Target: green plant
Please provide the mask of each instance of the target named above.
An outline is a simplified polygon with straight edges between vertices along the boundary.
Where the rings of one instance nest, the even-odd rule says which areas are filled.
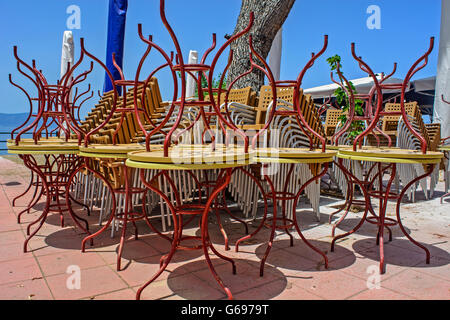
[[[353,92],[353,94],[357,94],[356,88],[350,80],[347,85],[343,78],[343,73],[341,70],[342,65],[340,56],[336,54],[333,56],[328,58],[327,61],[331,67],[331,71],[337,71],[339,78],[340,83],[349,91]],[[342,123],[346,123],[347,119],[347,116],[345,112],[347,112],[350,106],[350,101],[347,92],[340,86],[335,90],[334,94],[336,98],[336,102],[343,112],[339,119]],[[353,120],[348,130],[348,136],[351,142],[364,130],[364,122],[360,120]],[[364,102],[359,99],[355,99],[354,103],[355,111],[355,115],[360,116],[364,116]]]
[[[215,89],[219,88],[220,83],[220,79],[222,75],[223,74],[219,74],[217,78],[215,77],[213,78],[212,83],[212,88]],[[201,87],[204,88],[208,88],[208,83],[206,78],[202,73],[201,82]],[[226,86],[227,80],[225,75],[222,85],[222,89],[226,90],[227,87]],[[198,90],[197,85],[195,91],[195,96],[198,97]],[[216,94],[218,93],[213,93],[214,96],[218,95]]]
[[[219,74],[217,78],[215,76],[213,79],[212,84],[212,88],[215,89],[219,88],[220,83],[220,79],[222,75],[223,74]],[[208,82],[205,76],[202,73],[201,82],[201,87],[204,88],[208,88]],[[226,90],[227,86],[226,87],[227,79],[225,75],[222,85],[222,89]],[[195,92],[195,97],[198,97],[198,88],[196,83]],[[177,76],[181,78],[181,74],[178,70],[177,72]],[[214,96],[218,95],[216,94],[218,93],[213,93]]]

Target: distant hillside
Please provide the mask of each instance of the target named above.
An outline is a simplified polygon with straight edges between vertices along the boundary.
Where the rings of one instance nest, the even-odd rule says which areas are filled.
[[[12,130],[20,125],[27,119],[28,115],[28,113],[18,113],[12,114],[0,113],[0,132],[7,132]]]

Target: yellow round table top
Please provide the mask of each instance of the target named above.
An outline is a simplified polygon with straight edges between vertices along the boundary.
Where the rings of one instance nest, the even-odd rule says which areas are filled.
[[[320,149],[311,150],[308,148],[256,148],[255,151],[257,157],[272,158],[298,158],[296,159],[305,158],[327,158],[332,157],[337,154],[337,151],[327,150],[324,152]]]
[[[338,152],[338,157],[346,159],[367,161],[389,163],[414,163],[427,164],[440,163],[444,153],[428,151],[424,155],[421,150],[414,150],[395,148],[376,148],[358,149],[355,151],[351,148],[341,149]]]
[[[311,164],[315,164],[328,163],[333,161],[333,156],[329,157],[314,158],[310,157],[306,158],[287,158],[265,157],[261,157],[257,156],[253,159],[255,163],[298,163]]]
[[[350,145],[341,145],[335,146],[337,145],[326,145],[326,149],[331,150],[338,150],[342,149],[351,148],[354,146]],[[381,147],[373,146],[362,146],[361,150],[362,149],[364,150],[371,149],[377,149]],[[400,149],[397,147],[390,147],[390,149]],[[381,148],[383,148],[382,146]]]
[[[125,163],[128,167],[143,169],[166,170],[208,170],[230,168],[246,166],[252,163],[250,160],[239,161],[222,163],[180,163],[182,164],[168,163],[144,162],[127,159]]]
[[[212,149],[212,144],[210,143],[206,144],[182,144],[172,145],[172,148],[179,147],[183,148],[200,149],[208,149],[208,148]],[[218,143],[214,145],[216,149],[221,148],[228,148],[233,146],[233,145],[228,147],[224,144],[222,143]]]
[[[333,145],[326,145],[326,149],[331,150],[339,150],[341,148],[346,148],[350,146],[348,145],[337,145],[339,146]]]
[[[38,143],[43,144],[51,144],[60,143],[65,144],[67,143],[78,144],[78,140],[76,139],[68,139],[68,141],[62,138],[54,137],[51,137],[47,138],[42,138],[38,140]],[[24,138],[26,139],[20,139],[19,144],[35,144],[34,139],[28,138]],[[15,144],[15,139],[8,139],[6,144]]]
[[[91,144],[86,147],[84,145],[80,146],[80,156],[88,157],[103,158],[127,158],[127,154],[132,151],[145,151],[145,144],[135,143],[131,143],[129,144],[115,144],[117,145],[109,144]],[[157,150],[162,148],[162,145],[151,145],[151,149],[155,149]]]
[[[170,148],[168,156],[164,157],[164,151],[133,151],[128,153],[127,166],[139,168],[158,169],[211,169],[228,168],[247,165],[252,162],[253,157],[253,153],[245,153],[244,149],[232,148],[224,148],[213,151],[208,149],[200,148]]]
[[[38,144],[30,143],[27,142],[17,145],[14,143],[7,143],[8,153],[15,154],[77,154],[79,151],[79,147],[77,143],[58,141],[51,143],[49,141],[42,143],[39,140]]]

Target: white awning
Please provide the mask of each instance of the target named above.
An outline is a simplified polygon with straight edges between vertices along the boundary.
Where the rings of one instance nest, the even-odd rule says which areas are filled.
[[[434,77],[431,77],[420,79],[413,81],[414,89],[416,92],[429,91],[434,91],[435,89],[436,80],[436,76],[432,76]]]
[[[327,98],[334,95],[334,91],[339,87],[337,84],[332,83],[332,84],[325,85],[317,87],[306,89],[305,88],[304,93],[309,94],[315,99],[320,98]],[[358,94],[368,94],[373,85],[373,81],[372,77],[365,77],[363,78],[353,79],[349,80],[353,83]],[[402,80],[397,78],[389,78],[384,82],[385,84],[402,83]],[[398,92],[401,90],[384,90],[383,93],[393,93]],[[381,75],[377,75],[377,79],[381,79]]]

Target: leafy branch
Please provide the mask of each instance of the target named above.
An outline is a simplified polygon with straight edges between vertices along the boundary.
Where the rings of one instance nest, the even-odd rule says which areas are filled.
[[[343,72],[340,70],[342,66],[341,61],[341,57],[337,54],[326,59],[330,66],[332,72],[336,70],[339,77],[340,82],[346,90],[339,86],[334,92],[336,98],[336,102],[343,112],[343,113],[338,119],[343,123],[347,123],[347,115],[350,105],[350,101],[347,92],[353,92],[353,94],[357,94],[356,88],[351,81],[348,81],[348,86],[344,81],[343,76]],[[350,141],[353,142],[357,135],[363,132],[364,128],[364,122],[360,120],[354,120],[351,124],[347,132],[348,132]],[[355,113],[358,116],[364,116],[364,102],[360,99],[355,99],[354,103]]]
[[[212,84],[212,88],[215,89],[219,88],[220,83],[220,79],[222,75],[222,74],[217,75],[219,76],[213,78]],[[202,72],[201,81],[201,88],[205,89],[208,88],[208,83],[207,79],[203,73]],[[225,75],[222,85],[222,89],[226,90],[227,87],[226,86],[227,80]],[[198,87],[197,82],[196,80],[195,91],[195,97],[198,97]],[[181,74],[178,70],[177,72],[179,78],[180,77],[181,79]],[[217,95],[217,93],[214,93],[214,95]]]

